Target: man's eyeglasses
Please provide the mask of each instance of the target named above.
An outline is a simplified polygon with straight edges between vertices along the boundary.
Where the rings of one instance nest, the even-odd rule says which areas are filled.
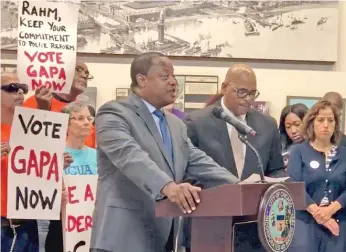
[[[3,85],[1,86],[1,90],[2,90],[8,93],[19,93],[17,92],[21,89],[25,95],[26,94],[28,93],[28,85],[20,83],[9,83],[11,84]]]
[[[76,67],[75,69],[78,74],[81,75],[79,74],[83,73],[85,74],[87,79],[90,80],[92,80],[94,78],[88,71],[87,69],[86,71],[81,67]]]
[[[232,87],[236,92],[237,93],[237,97],[240,98],[244,99],[245,98],[248,96],[253,100],[257,98],[260,94],[261,93],[257,90],[250,91],[246,89],[242,88],[241,89],[237,89],[233,87]]]
[[[94,121],[94,117],[90,116],[84,117],[86,116],[80,116],[76,117],[70,117],[70,119],[73,119],[78,121],[79,122],[84,122],[86,120],[91,123]]]

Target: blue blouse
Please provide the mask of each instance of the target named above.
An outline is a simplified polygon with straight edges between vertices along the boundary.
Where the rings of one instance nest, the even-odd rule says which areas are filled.
[[[330,202],[337,200],[343,208],[335,214],[334,218],[339,219],[346,219],[346,213],[345,209],[346,203],[346,147],[338,146],[335,154],[331,159],[329,166],[326,167],[326,155],[316,150],[305,140],[303,143],[295,145],[290,154],[290,157],[288,162],[287,173],[291,181],[301,182],[305,182],[306,194],[306,202],[308,206],[315,203],[319,206],[326,195]],[[306,211],[297,211],[297,218],[306,221],[310,221],[313,217]]]

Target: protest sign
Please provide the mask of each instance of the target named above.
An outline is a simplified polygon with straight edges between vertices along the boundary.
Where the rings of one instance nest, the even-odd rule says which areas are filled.
[[[46,2],[42,1],[20,1],[18,11],[18,35],[17,70],[20,81],[29,85],[30,89],[34,90],[41,86],[49,87],[51,91],[58,93],[69,93],[74,76],[75,71],[77,44],[77,28],[79,5],[71,3],[51,2]]]
[[[64,175],[64,180],[68,196],[68,201],[66,206],[64,226],[65,232],[64,236],[65,252],[89,252],[92,224],[92,216],[94,208],[96,194],[97,180],[97,175]]]
[[[11,149],[9,156],[8,171],[7,217],[18,219],[60,219],[63,168],[64,158],[63,154],[66,143],[66,134],[68,122],[68,115],[63,113],[50,112],[48,111],[16,107],[9,142]]]

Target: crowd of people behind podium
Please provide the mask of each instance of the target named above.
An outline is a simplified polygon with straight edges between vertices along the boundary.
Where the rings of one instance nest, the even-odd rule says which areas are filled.
[[[228,70],[219,93],[206,102],[205,108],[187,114],[173,107],[178,87],[172,62],[160,53],[146,53],[136,56],[131,65],[131,93],[126,100],[106,102],[96,113],[83,93],[93,78],[85,62],[77,61],[73,83],[69,94],[53,93],[45,87],[36,88],[34,96],[26,98],[29,85],[20,82],[15,73],[1,73],[1,251],[21,251],[36,252],[44,248],[46,252],[63,252],[63,226],[61,220],[16,220],[7,218],[7,201],[12,200],[7,198],[7,179],[8,159],[11,149],[9,142],[13,117],[16,106],[66,113],[69,117],[64,158],[64,175],[99,175],[90,251],[99,252],[129,251],[134,252],[150,251],[155,252],[172,251],[175,237],[174,232],[176,224],[172,219],[155,217],[153,207],[156,201],[166,198],[179,206],[184,213],[190,213],[198,207],[200,187],[207,188],[226,183],[235,184],[257,172],[256,157],[239,141],[234,127],[215,117],[212,112],[214,107],[221,107],[227,115],[234,116],[257,131],[257,136],[248,136],[248,140],[258,149],[264,165],[265,176],[276,177],[289,176],[291,181],[305,181],[307,206],[305,211],[297,211],[295,236],[288,251],[295,252],[308,251],[346,251],[346,137],[341,131],[340,115],[344,107],[342,96],[336,92],[329,92],[310,109],[303,104],[295,104],[284,107],[278,121],[250,107],[260,94],[255,73],[249,65],[233,64]],[[244,218],[234,218],[235,234],[235,252],[265,251],[258,238],[257,223]],[[189,252],[191,230],[189,218],[184,218],[182,239],[177,242]],[[66,203],[66,191],[64,187],[62,209]]]

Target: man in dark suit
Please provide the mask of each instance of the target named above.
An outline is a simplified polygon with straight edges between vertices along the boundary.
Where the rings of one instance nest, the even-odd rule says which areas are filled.
[[[91,252],[116,252],[120,251],[139,252],[160,252],[172,250],[172,238],[173,228],[172,218],[155,218],[155,205],[156,201],[166,197],[180,207],[183,212],[192,213],[198,206],[200,188],[182,182],[185,176],[193,176],[210,186],[228,183],[233,184],[239,181],[234,175],[218,165],[209,157],[193,145],[188,137],[185,124],[178,118],[170,113],[165,113],[162,108],[175,102],[177,85],[172,62],[162,54],[154,53],[145,53],[136,57],[131,65],[132,94],[126,99],[119,102],[111,101],[103,105],[98,111],[96,118],[98,166],[98,182],[91,240]]]
[[[339,93],[335,92],[329,92],[325,94],[323,98],[331,103],[339,110],[340,114],[341,114],[344,108],[344,104],[342,96]],[[340,142],[339,144],[342,146],[346,146],[346,136],[343,132],[339,132],[341,133]]]
[[[254,153],[239,140],[237,132],[232,125],[227,124],[222,120],[215,117],[212,111],[215,106],[221,106],[228,115],[235,116],[251,127],[257,132],[257,136],[248,136],[248,141],[258,150],[263,162],[265,176],[284,176],[284,165],[281,151],[281,147],[279,133],[276,123],[274,119],[255,110],[250,107],[255,100],[259,95],[257,88],[255,72],[248,66],[241,64],[235,64],[229,68],[225,79],[222,84],[220,98],[211,105],[201,110],[190,113],[185,118],[188,130],[188,134],[193,144],[215,160],[221,166],[225,167],[233,174],[242,180],[247,178],[254,173],[259,174],[257,158]],[[242,225],[237,227],[244,230],[236,233],[237,238],[235,242],[236,252],[241,251],[251,252],[252,251],[264,251],[260,244],[257,233],[257,224]]]

